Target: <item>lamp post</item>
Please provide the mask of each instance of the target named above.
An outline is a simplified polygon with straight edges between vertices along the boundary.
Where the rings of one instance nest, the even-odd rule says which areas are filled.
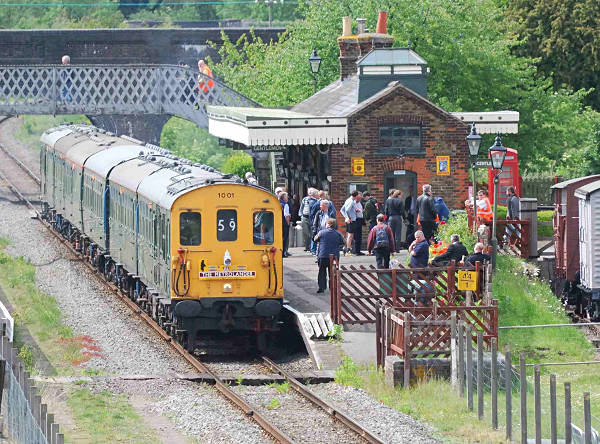
[[[475,123],[472,123],[471,128],[470,134],[466,138],[469,150],[471,163],[472,173],[473,202],[473,231],[475,232],[477,228],[477,215],[476,192],[476,181],[475,172],[476,162],[482,139],[482,137],[478,134],[476,130]]]
[[[492,245],[492,265],[495,270],[496,265],[497,249],[496,227],[497,219],[497,211],[498,189],[499,178],[507,152],[506,148],[502,145],[501,136],[498,132],[494,143],[488,150],[489,156],[491,161],[492,167],[497,172],[494,176],[494,198],[493,217],[491,241]]]
[[[279,2],[278,1],[278,0],[264,0],[264,3],[268,6],[269,10],[269,27],[272,27],[272,13],[273,5]],[[284,0],[280,0],[279,1],[282,5],[284,2]],[[259,3],[259,0],[255,0],[255,3]]]
[[[317,90],[317,84],[316,75],[318,74],[320,66],[322,59],[318,56],[316,48],[315,50],[314,48],[312,54],[308,59],[310,66],[311,71],[313,75],[313,90],[314,90],[313,94],[315,94]]]

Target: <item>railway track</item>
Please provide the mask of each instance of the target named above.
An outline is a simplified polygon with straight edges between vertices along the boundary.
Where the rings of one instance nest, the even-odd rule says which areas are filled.
[[[190,353],[169,335],[143,310],[113,283],[108,281],[87,261],[83,259],[78,251],[63,236],[56,232],[50,224],[42,219],[37,207],[28,197],[33,194],[39,196],[40,179],[12,153],[0,144],[0,178],[13,193],[34,212],[37,219],[45,227],[76,257],[87,266],[100,283],[106,286],[137,316],[141,319],[169,346],[181,356],[198,372],[210,374],[213,379],[216,390],[235,406],[243,412],[245,416],[257,423],[261,428],[277,442],[285,444],[290,444],[296,442],[243,397],[220,379],[217,373],[211,370],[209,366]],[[383,441],[361,424],[320,397],[267,357],[262,357],[262,363],[267,370],[283,376],[297,394],[341,424],[356,438],[355,442],[383,443]],[[328,443],[337,441],[325,439]],[[309,422],[306,427],[312,427]],[[28,186],[28,190],[22,189]]]

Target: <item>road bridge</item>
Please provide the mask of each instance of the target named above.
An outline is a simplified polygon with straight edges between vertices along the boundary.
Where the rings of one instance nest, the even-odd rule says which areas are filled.
[[[74,65],[25,65],[19,66],[0,66],[0,115],[37,114],[85,114],[96,125],[118,134],[126,134],[158,145],[163,125],[172,116],[177,116],[193,122],[203,128],[209,127],[205,108],[205,104],[217,104],[229,106],[258,106],[255,102],[230,88],[218,79],[211,79],[193,69],[170,65],[114,65],[110,66],[90,65],[86,66]],[[198,88],[199,80],[203,81],[203,88]]]
[[[0,60],[2,64],[11,65],[51,64],[60,63],[62,55],[68,54],[73,64],[94,64],[105,65],[134,63],[153,64],[177,64],[181,59],[191,66],[196,66],[197,60],[210,56],[214,62],[218,60],[218,50],[224,42],[223,35],[235,43],[244,33],[250,37],[250,27],[233,27],[221,28],[204,28],[104,29],[78,30],[74,29],[40,30],[0,30]],[[277,40],[280,33],[284,32],[286,28],[253,28],[253,34],[264,41]]]

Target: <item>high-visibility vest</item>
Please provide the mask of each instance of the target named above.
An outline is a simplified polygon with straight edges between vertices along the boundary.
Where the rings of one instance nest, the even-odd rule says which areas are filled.
[[[482,201],[486,204],[484,208],[481,208],[478,204],[477,211],[477,215],[480,217],[485,221],[492,221],[493,217],[493,213],[492,209],[491,204],[488,197],[483,197]]]
[[[212,89],[214,85],[214,81],[209,79],[208,81],[205,81],[205,77],[199,74],[198,79],[198,84],[199,90],[204,92],[206,93],[211,89]],[[210,78],[214,78],[212,72],[206,64],[202,69],[201,73]]]

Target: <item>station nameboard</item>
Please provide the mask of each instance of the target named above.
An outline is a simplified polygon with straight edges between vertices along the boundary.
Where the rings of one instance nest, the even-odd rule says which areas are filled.
[[[274,152],[283,151],[284,147],[283,146],[255,145],[257,146],[252,146],[252,152]]]

